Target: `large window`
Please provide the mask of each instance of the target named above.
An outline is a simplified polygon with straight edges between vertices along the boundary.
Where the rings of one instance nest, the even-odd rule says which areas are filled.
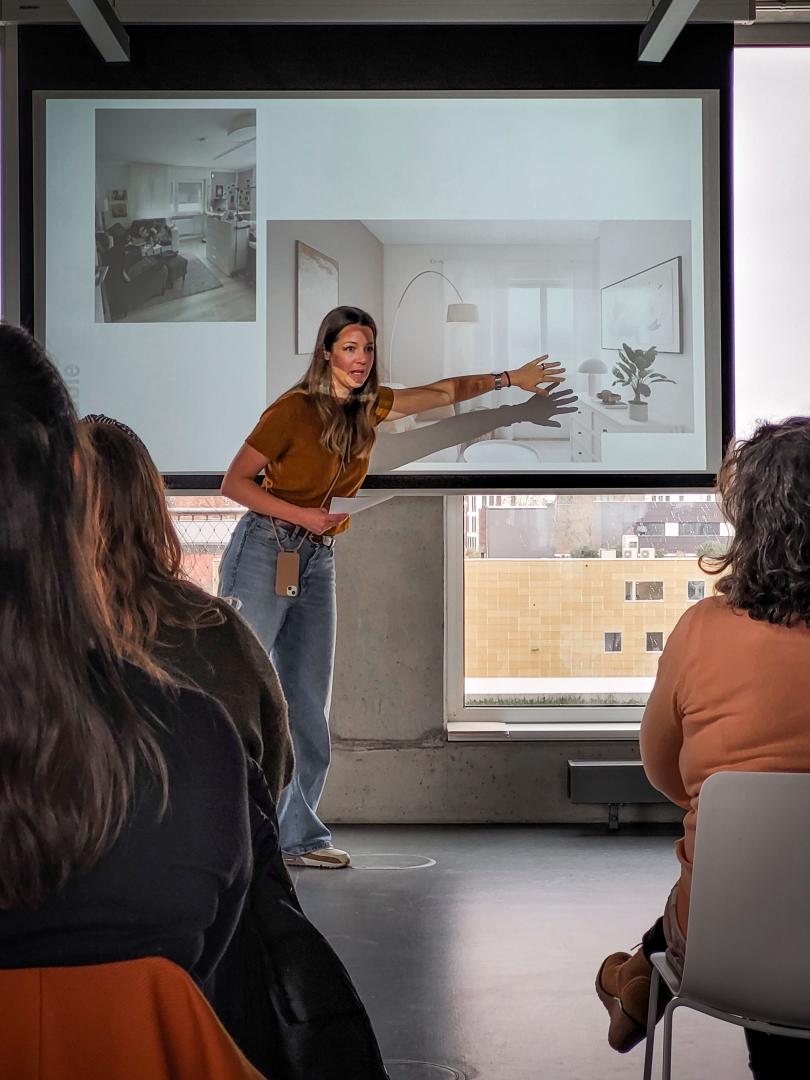
[[[639,719],[654,679],[659,655],[672,628],[691,603],[712,593],[712,577],[697,565],[708,535],[719,552],[728,542],[729,530],[714,499],[701,495],[673,495],[667,500],[651,495],[516,495],[476,496],[448,500],[448,714],[452,723],[539,725],[551,722],[630,723]],[[452,630],[463,620],[463,647]]]

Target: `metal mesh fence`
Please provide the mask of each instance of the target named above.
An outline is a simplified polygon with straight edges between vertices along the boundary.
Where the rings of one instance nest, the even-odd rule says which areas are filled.
[[[183,568],[191,580],[210,593],[217,594],[220,561],[235,528],[245,509],[220,496],[169,496],[168,500],[169,510],[183,550]]]

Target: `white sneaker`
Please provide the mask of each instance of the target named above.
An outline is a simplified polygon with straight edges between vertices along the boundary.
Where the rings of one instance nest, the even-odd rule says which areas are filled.
[[[350,856],[347,852],[330,846],[318,849],[302,854],[294,854],[283,852],[283,861],[287,866],[296,867],[310,867],[326,869],[340,869],[349,867],[351,862]]]

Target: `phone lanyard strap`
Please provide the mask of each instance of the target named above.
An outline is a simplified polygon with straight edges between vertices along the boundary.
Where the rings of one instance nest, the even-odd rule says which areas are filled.
[[[339,478],[347,463],[348,457],[348,450],[340,460],[337,471],[320,505],[319,509],[324,509],[327,505],[337,484]],[[280,551],[290,550],[295,553],[299,552],[305,540],[309,538],[311,534],[310,530],[305,530],[298,544],[293,548],[289,549],[285,549],[279,536],[276,525],[275,519],[271,514],[270,519],[277,545]]]

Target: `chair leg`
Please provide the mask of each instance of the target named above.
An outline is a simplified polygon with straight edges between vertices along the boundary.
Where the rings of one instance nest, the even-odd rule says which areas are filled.
[[[662,1049],[663,1057],[662,1080],[671,1080],[672,1054],[672,1038],[673,1016],[675,1009],[681,1004],[676,997],[668,1003],[664,1013],[664,1032]]]
[[[657,968],[653,967],[651,977],[650,992],[647,1021],[647,1028],[645,1052],[643,1080],[651,1080],[652,1075],[654,1044],[657,1013],[657,1002],[659,990],[660,975]]]

